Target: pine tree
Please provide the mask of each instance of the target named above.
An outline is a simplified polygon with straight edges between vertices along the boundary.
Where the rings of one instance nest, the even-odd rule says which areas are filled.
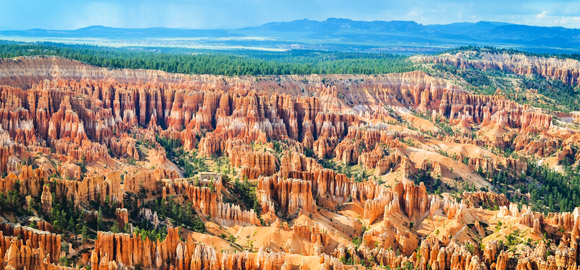
[[[85,223],[82,227],[81,232],[83,242],[86,242],[87,241],[89,236],[88,235],[88,228]]]
[[[99,207],[97,221],[97,230],[100,230],[103,225],[103,222],[102,209],[103,208]]]
[[[119,233],[120,231],[118,222],[115,220],[113,223],[113,224],[111,228],[111,232],[115,233]]]

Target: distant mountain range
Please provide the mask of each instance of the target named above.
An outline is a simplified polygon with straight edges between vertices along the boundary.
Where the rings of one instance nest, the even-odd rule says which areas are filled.
[[[149,28],[137,29],[94,26],[73,30],[55,30],[35,29],[19,31],[0,31],[0,39],[34,41],[65,41],[71,43],[89,43],[108,44],[104,40],[122,46],[147,46],[202,47],[281,49],[308,49],[354,51],[398,51],[403,52],[426,51],[435,51],[462,45],[487,45],[499,47],[509,47],[537,52],[580,53],[580,29],[572,29],[560,27],[546,27],[522,25],[498,22],[456,23],[441,25],[425,25],[410,21],[355,21],[347,19],[330,18],[324,21],[299,20],[288,22],[274,22],[255,27],[232,29],[213,29],[207,30],[164,28]]]

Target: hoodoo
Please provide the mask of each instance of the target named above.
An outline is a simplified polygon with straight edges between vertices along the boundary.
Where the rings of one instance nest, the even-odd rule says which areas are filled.
[[[102,68],[59,57],[37,56],[0,60],[0,269],[256,269],[353,269],[386,267],[392,269],[576,269],[580,263],[576,252],[580,238],[579,134],[574,102],[554,104],[555,96],[542,89],[528,90],[541,80],[553,90],[577,96],[578,60],[484,50],[462,49],[455,53],[405,58],[405,67],[415,71],[383,74],[272,75],[254,76],[190,75],[142,69]],[[528,101],[542,100],[543,107]],[[517,89],[505,85],[519,82]]]

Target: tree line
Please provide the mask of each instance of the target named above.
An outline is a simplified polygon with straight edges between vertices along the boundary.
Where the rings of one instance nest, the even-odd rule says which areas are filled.
[[[113,48],[88,45],[72,45],[44,42],[34,43],[0,42],[0,58],[10,58],[22,56],[57,56],[80,61],[87,64],[109,68],[120,68],[160,70],[173,73],[226,75],[230,76],[249,75],[290,75],[313,74],[380,74],[398,72],[405,72],[414,70],[413,65],[409,59],[403,56],[380,53],[358,53],[307,51],[294,50],[283,52],[263,52],[229,51],[222,52],[208,51],[198,51],[183,49],[143,48],[136,47],[130,48]]]

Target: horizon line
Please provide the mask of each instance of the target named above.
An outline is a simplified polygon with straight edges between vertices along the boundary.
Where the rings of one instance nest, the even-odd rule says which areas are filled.
[[[460,21],[448,23],[430,24],[425,24],[412,20],[355,20],[347,18],[329,17],[323,20],[315,20],[306,18],[287,21],[273,21],[251,26],[247,26],[232,28],[198,28],[176,27],[152,26],[154,27],[119,27],[103,25],[88,25],[83,27],[72,29],[53,29],[43,28],[13,29],[4,29],[0,27],[0,31],[4,32],[7,31],[15,31],[19,32],[44,30],[45,31],[76,31],[91,28],[102,27],[100,28],[121,29],[139,30],[152,29],[167,29],[190,30],[235,30],[260,27],[270,24],[279,24],[303,21],[315,22],[322,23],[327,22],[330,20],[341,20],[355,22],[364,22],[368,23],[385,22],[389,23],[396,22],[406,22],[413,23],[424,26],[438,26],[460,24],[495,23],[509,25],[514,25],[544,28],[559,28],[575,30],[580,30],[580,28],[576,28],[560,26],[548,26],[514,23],[498,21],[490,21],[482,20],[473,22],[467,21]]]

